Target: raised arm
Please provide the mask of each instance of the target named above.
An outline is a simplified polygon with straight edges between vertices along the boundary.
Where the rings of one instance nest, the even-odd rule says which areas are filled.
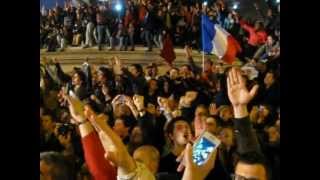
[[[248,112],[247,108],[247,104],[251,101],[257,92],[258,88],[258,85],[255,85],[250,91],[246,88],[246,84],[245,80],[242,76],[240,70],[233,67],[228,73],[227,83],[228,91],[228,96],[233,107],[235,119],[234,122],[235,133],[237,145],[237,151],[241,154],[249,152],[262,152],[258,142],[257,136],[254,130],[250,121]]]
[[[193,73],[196,74],[201,74],[201,68],[196,65],[192,57],[192,49],[186,45],[185,47],[185,51],[186,57],[191,68]]]
[[[80,102],[68,96],[68,100],[70,113],[73,119],[78,125],[81,137],[82,144],[84,152],[85,161],[92,176],[97,180],[116,180],[116,168],[111,165],[109,161],[104,158],[105,152],[100,141],[98,134],[94,130],[91,124],[87,121],[81,108],[78,108],[82,105],[79,105]]]

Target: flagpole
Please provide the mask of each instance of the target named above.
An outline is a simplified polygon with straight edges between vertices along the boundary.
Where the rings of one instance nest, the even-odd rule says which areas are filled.
[[[203,33],[204,30],[203,25],[204,27],[203,16],[204,16],[202,13],[201,20],[201,24],[202,32],[201,30],[202,40],[202,71],[204,74],[204,31]],[[203,11],[204,13],[204,10]]]

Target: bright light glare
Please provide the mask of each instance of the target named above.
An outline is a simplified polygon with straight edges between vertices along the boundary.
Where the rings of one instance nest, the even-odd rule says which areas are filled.
[[[234,10],[238,9],[238,4],[234,4],[233,7]]]
[[[276,0],[276,3],[280,3],[280,0]]]
[[[117,12],[118,11],[121,11],[122,7],[121,4],[116,4],[115,8]]]
[[[203,2],[203,5],[206,6],[207,6],[207,1]]]

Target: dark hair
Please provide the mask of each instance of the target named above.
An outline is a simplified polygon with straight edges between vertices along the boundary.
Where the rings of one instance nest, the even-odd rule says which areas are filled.
[[[258,164],[263,166],[266,172],[266,179],[269,180],[270,180],[271,174],[271,172],[268,165],[266,160],[263,154],[259,153],[260,152],[256,152],[252,151],[254,152],[249,152],[241,154],[239,154],[237,164],[240,162],[245,164],[252,165]]]
[[[192,70],[190,66],[191,65],[185,64],[181,66],[183,67],[187,67],[187,68],[190,72]]]
[[[138,71],[140,75],[143,75],[143,69],[141,65],[139,64],[132,64],[131,66],[135,67],[137,71]]]
[[[173,134],[174,126],[177,121],[184,121],[189,124],[188,121],[184,120],[184,118],[180,116],[180,117],[173,118],[167,125],[166,129],[165,130],[166,133],[169,134]]]
[[[271,73],[273,76],[273,78],[276,82],[278,79],[278,78],[277,74],[275,70],[270,69],[266,72],[269,73]]]
[[[74,68],[75,73],[74,71],[74,73],[78,74],[79,77],[82,82],[85,83],[86,79],[86,76],[82,70],[78,68]]]
[[[109,80],[113,79],[113,75],[112,71],[105,67],[101,67],[99,68],[99,72],[101,72],[105,78],[107,78]]]
[[[47,164],[52,167],[49,173],[53,180],[69,180],[73,178],[72,172],[71,169],[71,165],[61,153],[52,151],[47,151],[49,152],[44,152],[40,153],[40,161],[44,161]]]

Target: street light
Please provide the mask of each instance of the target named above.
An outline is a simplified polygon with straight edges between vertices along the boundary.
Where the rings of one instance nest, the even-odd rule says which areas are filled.
[[[238,4],[234,4],[232,8],[235,10],[238,9]]]
[[[122,5],[118,3],[115,5],[115,10],[119,12],[122,10]]]

